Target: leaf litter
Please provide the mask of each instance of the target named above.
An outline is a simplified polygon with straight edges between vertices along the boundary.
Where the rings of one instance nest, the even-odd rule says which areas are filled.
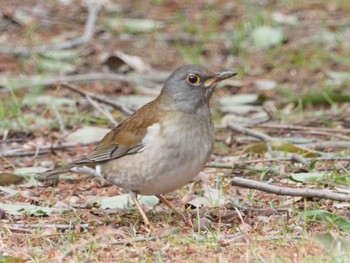
[[[16,175],[14,181],[0,188],[0,208],[1,228],[0,261],[23,261],[33,257],[36,261],[46,261],[59,258],[70,252],[69,247],[76,248],[66,258],[100,261],[160,259],[164,261],[259,261],[290,260],[301,262],[308,258],[327,259],[333,255],[347,256],[349,209],[345,203],[295,197],[282,197],[250,189],[231,187],[230,182],[233,176],[247,177],[277,185],[311,188],[329,188],[348,195],[348,161],[317,161],[318,158],[348,157],[349,151],[330,144],[321,151],[303,146],[318,141],[337,142],[336,129],[348,130],[349,112],[347,105],[348,66],[346,41],[338,41],[342,36],[337,23],[346,30],[347,6],[336,3],[320,3],[317,8],[311,4],[304,5],[274,3],[267,9],[261,6],[254,11],[254,5],[236,4],[226,1],[222,4],[227,15],[223,16],[210,6],[193,3],[185,4],[188,9],[179,11],[177,3],[160,3],[130,7],[123,1],[111,12],[110,5],[99,22],[98,35],[88,44],[73,50],[45,52],[39,57],[33,56],[19,60],[10,56],[10,63],[1,65],[1,90],[0,124],[2,139],[0,146],[1,174]],[[83,143],[97,141],[103,134],[88,127],[101,127],[104,133],[112,127],[86,103],[69,92],[44,83],[53,76],[102,71],[104,66],[100,58],[105,54],[118,54],[128,68],[120,73],[127,75],[131,70],[151,76],[149,68],[163,69],[167,72],[182,64],[198,61],[216,69],[233,68],[241,70],[239,79],[226,82],[214,95],[213,112],[218,115],[216,137],[221,144],[211,157],[212,164],[221,164],[205,169],[205,183],[196,181],[167,196],[171,202],[191,216],[196,226],[193,230],[185,225],[153,197],[143,197],[157,234],[149,232],[121,189],[95,178],[88,178],[81,175],[64,176],[52,184],[44,184],[31,175],[39,167],[52,168],[54,164],[65,163],[78,159],[95,146]],[[16,3],[6,4],[7,14],[0,18],[0,27],[5,20],[17,21],[12,31],[4,30],[2,44],[17,43],[21,46],[30,46],[35,43],[68,38],[83,28],[81,6],[68,3],[71,12],[80,16],[67,17],[66,9],[49,3],[40,6],[43,16],[31,11],[31,3],[27,2],[28,8]],[[78,86],[96,93],[118,94],[122,103],[137,109],[152,98],[146,98],[145,93],[156,94],[127,82],[102,83],[82,81]],[[228,130],[227,125],[232,121],[276,138],[276,142],[258,142],[254,136],[242,136],[236,131]],[[42,154],[36,153],[41,147],[70,141],[59,129],[59,122],[63,122],[73,144],[70,148],[48,149]],[[298,130],[267,127],[275,123],[308,128],[302,133]],[[32,156],[4,157],[11,150],[18,152],[34,151]],[[185,33],[197,41],[194,47],[187,46],[180,38]],[[47,21],[56,14],[66,18],[65,25]],[[120,238],[126,241],[121,248],[97,237],[109,236],[116,245]],[[28,25],[34,25],[41,30],[30,31],[31,38],[27,38],[17,30],[34,30]],[[172,227],[179,227],[180,231],[161,236],[156,235]],[[177,23],[164,23],[173,12],[178,13]],[[60,113],[52,119],[53,114],[47,109],[54,104]],[[120,122],[126,116],[110,109],[116,119]],[[271,102],[276,111],[267,111],[264,102]],[[181,196],[185,204],[197,199],[201,201],[188,206],[180,204]],[[29,76],[23,83],[18,75],[19,69],[22,76]],[[264,159],[248,166],[243,162]],[[295,153],[301,156],[297,162],[291,158]],[[164,40],[160,35],[171,37],[177,41]],[[74,137],[74,132],[81,129],[85,132]],[[211,29],[216,27],[217,34],[210,36]],[[322,85],[332,85],[333,89],[323,89]],[[316,128],[328,128],[331,132],[327,133]],[[30,230],[39,223],[43,228]],[[264,127],[254,126],[260,123],[268,124]],[[17,176],[23,177],[24,181],[16,181]],[[234,38],[229,29],[235,28]],[[251,12],[256,20],[250,22]],[[65,227],[50,229],[52,225]],[[316,17],[327,17],[322,22]],[[120,11],[127,19],[119,17]],[[29,227],[18,227],[22,223]]]

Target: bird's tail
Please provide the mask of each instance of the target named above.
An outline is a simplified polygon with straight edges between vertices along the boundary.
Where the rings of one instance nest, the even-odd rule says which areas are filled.
[[[70,165],[67,165],[60,167],[44,172],[40,174],[40,179],[44,180],[48,180],[57,178],[59,175],[64,173],[71,172],[71,169],[75,167],[77,165],[72,164],[68,164]]]

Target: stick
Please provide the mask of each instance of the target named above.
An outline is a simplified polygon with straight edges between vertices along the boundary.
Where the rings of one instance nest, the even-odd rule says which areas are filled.
[[[89,225],[87,224],[79,224],[75,225],[67,224],[10,224],[6,226],[9,227],[19,229],[24,229],[28,230],[28,228],[32,229],[43,228],[54,228],[58,230],[69,230],[74,228],[75,226],[79,226],[79,227],[84,229],[88,228]]]
[[[114,108],[119,110],[128,115],[130,115],[135,111],[133,111],[124,105],[124,104],[116,102],[117,101],[112,101],[108,99],[101,96],[96,95],[91,92],[87,92],[82,90],[75,86],[67,83],[62,83],[61,86],[77,93],[81,95],[86,97],[88,96],[93,99],[97,101],[113,107]]]
[[[321,142],[312,143],[302,144],[303,147],[305,147],[317,150],[322,150],[326,148],[350,148],[350,142],[348,141],[319,141]]]
[[[297,188],[281,187],[264,183],[259,182],[254,180],[246,179],[238,177],[232,178],[231,184],[235,186],[244,187],[246,188],[259,190],[264,192],[271,193],[278,195],[289,196],[295,196],[307,198],[314,198],[327,199],[337,201],[350,202],[350,195],[336,193],[326,189],[322,190],[309,189]]]
[[[7,54],[13,54],[19,56],[25,56],[23,57],[29,56],[33,54],[38,54],[57,50],[68,49],[76,47],[84,44],[89,42],[93,36],[96,22],[96,19],[101,6],[97,1],[89,0],[85,0],[88,11],[88,16],[86,21],[83,35],[74,39],[72,39],[60,42],[52,43],[44,45],[38,47],[28,48],[14,48],[4,47],[0,48],[0,53]]]
[[[337,138],[341,140],[350,140],[350,137],[342,134],[340,134],[333,132],[329,132],[314,130],[301,130],[293,131],[293,130],[290,132],[295,133],[313,135],[318,135],[332,137]]]
[[[29,233],[33,233],[33,230],[29,229],[22,228],[13,226],[6,226],[6,228],[12,231],[20,232]]]
[[[79,145],[82,146],[87,146],[89,145],[98,143],[100,141],[94,141],[96,142],[82,143],[67,143],[59,145],[51,145],[37,146],[36,150],[34,151],[23,152],[23,148],[15,149],[7,151],[0,152],[0,157],[23,157],[39,155],[45,154],[51,152],[55,150],[61,150],[66,149],[73,148]]]
[[[265,123],[263,124],[259,124],[256,126],[263,128],[285,129],[290,130],[306,130],[321,131],[335,133],[350,133],[350,130],[348,129],[341,129],[337,128],[331,129],[333,128],[317,127],[312,127],[296,125],[277,124],[269,123]]]
[[[251,136],[257,138],[262,141],[276,141],[276,138],[274,138],[264,133],[255,131],[248,128],[243,127],[235,124],[233,123],[228,123],[227,127],[232,130],[243,134]]]
[[[293,157],[294,155],[290,156],[292,157],[284,158],[276,158],[260,159],[241,161],[234,161],[232,164],[228,163],[209,162],[206,166],[208,167],[217,168],[228,169],[232,169],[237,165],[246,165],[260,163],[281,162],[299,162],[297,158]],[[344,157],[338,156],[340,157],[334,156],[335,157],[331,156],[332,157],[323,157],[309,158],[305,158],[305,160],[318,162],[339,161],[345,161],[350,162],[350,157]]]
[[[61,132],[65,132],[66,131],[64,122],[62,116],[56,106],[53,104],[54,105],[50,105],[52,106],[50,107],[53,113],[58,121],[60,129]]]
[[[285,142],[298,145],[298,147],[306,151],[311,152],[315,152],[312,150],[308,148],[316,148],[316,146],[321,146],[318,148],[322,148],[322,142],[308,143],[304,143],[304,144],[289,138],[275,138],[268,135],[262,132],[255,131],[251,129],[237,125],[233,123],[228,123],[227,127],[232,130],[246,135],[254,137],[262,141],[268,142],[272,142],[285,141]],[[349,143],[348,141],[346,145],[350,145],[350,141]],[[270,147],[272,146],[268,145],[266,146]],[[346,147],[350,147],[350,146],[343,146]]]
[[[3,144],[17,142],[24,142],[28,139],[22,138],[14,138],[12,139],[6,139],[0,140],[0,144]]]
[[[109,111],[102,108],[100,104],[92,98],[91,97],[90,95],[87,95],[86,98],[89,103],[98,111],[104,115],[114,126],[117,126],[118,124],[118,122],[117,122]]]

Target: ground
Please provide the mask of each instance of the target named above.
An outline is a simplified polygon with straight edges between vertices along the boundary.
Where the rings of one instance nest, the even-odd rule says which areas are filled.
[[[319,1],[178,1],[164,0],[142,1],[2,1],[0,16],[0,171],[0,262],[349,262],[350,206],[345,202],[349,193],[350,133],[349,129],[350,39],[350,2],[345,0]],[[44,180],[36,175],[41,171],[66,164],[80,158],[93,149],[99,138],[133,111],[157,95],[166,77],[179,66],[190,63],[201,64],[213,70],[237,70],[237,76],[220,84],[213,96],[211,107],[216,128],[215,148],[206,168],[189,185],[166,195],[173,205],[191,218],[194,226],[189,226],[153,197],[142,197],[144,208],[154,226],[145,226],[140,215],[120,188],[100,179],[85,175],[65,174],[56,180]],[[236,177],[281,187],[276,194],[237,185]],[[331,197],[302,195],[310,189],[331,191]],[[286,187],[304,190],[301,195],[281,195]],[[93,25],[82,39],[86,20]]]

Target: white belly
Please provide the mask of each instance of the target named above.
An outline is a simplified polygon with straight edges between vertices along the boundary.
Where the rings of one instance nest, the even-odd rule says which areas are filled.
[[[115,184],[129,191],[134,191],[143,195],[150,195],[163,194],[177,189],[191,181],[203,168],[211,152],[214,138],[213,137],[212,125],[202,118],[198,116],[194,119],[182,114],[178,116],[180,125],[170,127],[164,123],[160,128],[160,134],[151,138],[147,138],[147,143],[144,150],[141,152],[110,161],[100,166],[101,175]],[[182,125],[186,123],[190,125]]]

